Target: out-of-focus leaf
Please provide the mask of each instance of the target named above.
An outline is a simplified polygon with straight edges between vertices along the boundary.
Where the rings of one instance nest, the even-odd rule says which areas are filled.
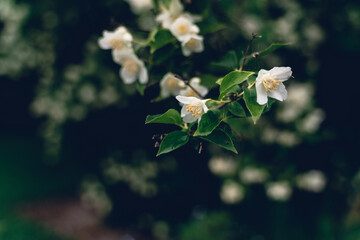
[[[170,43],[176,41],[175,37],[171,34],[171,32],[165,29],[159,29],[155,34],[151,42],[150,46],[151,50],[150,51],[152,55],[154,52]]]
[[[213,33],[226,28],[226,25],[220,23],[215,20],[211,20],[203,19],[205,20],[198,23],[197,24],[200,29],[200,33],[201,35],[206,34]]]
[[[145,124],[154,123],[172,124],[174,125],[181,126],[183,122],[179,112],[174,109],[169,109],[168,111],[163,114],[152,115],[148,115],[146,118]]]
[[[239,68],[238,59],[238,58],[235,51],[229,51],[220,61],[216,62],[211,62],[210,64],[210,68],[214,70],[224,71],[228,72],[233,70]]]
[[[269,46],[269,47],[264,50],[258,52],[258,57],[261,57],[266,55],[278,49],[283,47],[288,46],[291,44],[289,43],[274,43]],[[254,56],[250,55],[248,55],[246,60],[245,63],[246,64],[251,61],[255,59]],[[239,63],[240,64],[242,64],[243,59],[241,59]]]
[[[138,82],[136,82],[136,87],[138,91],[140,94],[141,95],[143,96],[147,85],[146,84],[142,84]]]
[[[189,136],[187,132],[181,131],[175,131],[166,135],[162,141],[159,147],[159,152],[158,150],[157,156],[158,156],[162,154],[170,152],[186,144],[189,140]]]

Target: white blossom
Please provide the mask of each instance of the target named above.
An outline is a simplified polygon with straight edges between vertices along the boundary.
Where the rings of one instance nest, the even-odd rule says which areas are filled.
[[[203,97],[207,95],[208,91],[208,89],[200,84],[201,79],[197,77],[193,77],[195,78],[190,79],[189,83],[191,87],[187,86],[185,89],[181,90],[179,95],[183,96],[192,97]],[[197,96],[199,95],[192,89],[194,89],[202,96]]]
[[[317,193],[320,192],[325,188],[326,184],[326,178],[324,174],[320,171],[316,170],[312,170],[306,173],[302,174],[301,174],[296,177],[296,185],[301,189]]]
[[[146,68],[144,65],[143,61],[142,61],[135,55],[128,55],[124,57],[123,57],[120,62],[121,62],[122,66],[120,70],[120,75],[125,84],[129,84],[133,83],[138,79],[141,84],[144,84],[148,82],[148,73]]]
[[[198,34],[200,30],[190,19],[184,16],[181,16],[177,18],[176,19],[171,25],[170,28],[171,33],[180,41],[185,41],[183,40],[187,39],[188,35],[191,35]]]
[[[156,17],[156,21],[158,21],[161,25],[162,27],[166,29],[170,29],[170,27],[173,22],[183,11],[183,7],[180,1],[178,0],[172,0],[170,4],[168,9],[163,6],[160,7],[161,13]]]
[[[190,97],[182,96],[178,95],[180,96],[176,96],[176,98],[179,102],[184,104],[181,110],[181,116],[186,123],[190,123],[200,119],[202,115],[208,111],[208,109],[205,103],[209,100],[208,99],[204,100],[201,100],[195,97]]]
[[[208,164],[209,168],[211,171],[213,173],[217,175],[223,176],[224,175],[231,175],[235,173],[237,165],[233,158],[229,157],[219,156],[215,156],[211,158]]]
[[[267,104],[268,97],[274,98],[280,101],[286,100],[287,96],[287,92],[283,83],[282,82],[286,81],[292,76],[292,72],[290,67],[274,67],[269,71],[262,69],[260,70],[256,79],[257,102],[261,105]]]
[[[263,169],[247,166],[242,170],[240,171],[239,176],[243,183],[250,184],[262,183],[265,182],[268,176],[268,173]]]
[[[148,11],[153,8],[153,4],[152,0],[124,0],[128,2],[132,11],[136,14],[139,14]]]
[[[171,95],[176,96],[180,94],[180,91],[186,87],[184,82],[176,77],[175,76],[173,73],[168,73],[167,74],[166,73],[160,82],[161,92],[162,93],[160,93],[163,98],[169,97]]]
[[[292,190],[288,182],[283,181],[281,182],[276,182],[268,183],[266,186],[266,192],[267,196],[273,200],[278,201],[286,201],[291,197],[292,191]]]
[[[221,189],[220,196],[223,202],[227,203],[228,204],[234,204],[239,202],[244,199],[245,194],[244,187],[239,184],[233,181],[231,181],[224,184]]]
[[[126,28],[122,26],[120,26],[114,31],[103,31],[103,37],[98,40],[98,43],[101,49],[109,49],[121,51],[132,51],[132,39],[133,41],[132,35],[128,32]]]
[[[198,53],[203,51],[204,49],[203,41],[203,37],[198,35],[188,35],[184,37],[182,42],[181,43],[182,48],[182,52],[184,56],[189,56],[194,52]]]

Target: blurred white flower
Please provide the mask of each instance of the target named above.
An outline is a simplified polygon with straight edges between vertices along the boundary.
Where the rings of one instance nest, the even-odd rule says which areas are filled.
[[[81,201],[87,206],[95,210],[98,215],[98,216],[103,217],[105,216],[111,211],[112,207],[112,203],[105,191],[105,189],[103,185],[99,182],[95,180],[85,180],[82,184],[81,189],[82,187],[81,194]]]
[[[281,182],[274,182],[266,184],[266,193],[269,198],[276,201],[286,201],[291,197],[292,191],[292,190],[288,182],[283,181]]]
[[[183,12],[183,7],[180,1],[178,0],[172,0],[169,6],[169,8],[167,8],[163,6],[160,7],[161,13],[156,17],[156,21],[158,21],[161,25],[162,27],[166,29],[170,29],[170,27],[175,19]]]
[[[99,46],[103,49],[111,49],[121,51],[132,51],[132,39],[133,41],[132,35],[128,32],[126,28],[122,26],[120,26],[114,31],[103,31],[103,37],[98,40],[98,42]]]
[[[319,129],[321,123],[324,121],[325,117],[325,112],[321,109],[316,109],[314,110],[302,120],[298,126],[298,129],[306,133],[313,133]]]
[[[246,167],[240,171],[239,176],[243,183],[247,184],[251,184],[264,183],[266,180],[268,176],[268,174],[266,170],[249,166]]]
[[[183,96],[192,97],[203,97],[207,95],[208,91],[208,89],[200,84],[201,79],[197,77],[193,77],[195,78],[190,79],[189,83],[190,85],[192,88],[188,86],[184,89],[180,91],[179,95]],[[197,96],[199,95],[192,89],[193,88],[202,96]]]
[[[234,204],[239,202],[244,199],[245,193],[243,186],[233,181],[228,181],[230,182],[227,182],[222,186],[220,194],[220,197],[224,203],[230,204]]]
[[[135,14],[139,14],[148,11],[153,8],[153,4],[152,0],[124,0],[129,3],[131,9]]]
[[[288,97],[286,102],[282,105],[280,109],[277,113],[278,120],[285,122],[289,122],[293,121],[302,114],[305,109],[312,107],[310,105],[314,90],[312,85],[308,84],[300,83],[292,83],[287,87],[288,93]]]
[[[175,76],[173,73],[166,73],[160,82],[161,92],[161,96],[164,98],[168,97],[171,95],[175,96],[178,95],[179,95],[180,91],[186,87],[185,83],[181,80],[176,77]]]
[[[81,101],[81,102],[89,104],[89,103],[93,102],[96,98],[96,90],[94,86],[90,84],[86,84],[82,86],[81,86],[78,91],[78,96]]]
[[[292,147],[300,143],[300,139],[299,138],[295,133],[289,131],[283,130],[285,131],[279,131],[277,137],[277,142],[283,146]]]
[[[257,101],[261,106],[267,103],[269,97],[274,98],[280,101],[286,100],[287,96],[287,92],[283,83],[282,83],[290,78],[292,74],[291,67],[274,67],[269,71],[262,69],[260,70],[256,79],[256,83]]]
[[[203,51],[204,49],[203,41],[203,37],[198,35],[188,35],[184,37],[182,42],[181,43],[182,48],[182,52],[184,56],[189,56],[193,53],[195,52],[198,53]]]
[[[208,164],[210,171],[216,175],[224,176],[227,175],[233,175],[236,171],[237,164],[236,163],[233,158],[229,157],[219,156],[215,156],[211,158]]]
[[[181,16],[177,18],[176,19],[171,25],[170,28],[171,33],[180,41],[183,41],[187,39],[188,35],[193,35],[198,34],[200,30],[199,29],[189,18],[182,16]]]
[[[190,97],[182,96],[178,95],[180,96],[176,96],[176,98],[179,102],[184,104],[181,110],[181,116],[186,123],[190,123],[200,119],[203,113],[207,113],[208,109],[205,103],[209,100],[208,99],[204,100],[199,99],[195,97]]]
[[[321,192],[324,189],[326,185],[326,178],[324,174],[320,171],[316,170],[312,170],[310,171],[296,176],[296,185],[301,189],[317,193]]]
[[[122,65],[120,72],[120,75],[125,84],[129,84],[133,83],[138,79],[141,84],[146,84],[148,81],[148,73],[146,68],[143,62],[135,55],[126,55],[120,61]]]

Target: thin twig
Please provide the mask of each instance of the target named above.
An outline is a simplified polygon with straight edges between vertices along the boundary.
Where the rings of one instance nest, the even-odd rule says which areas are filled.
[[[246,52],[243,58],[242,64],[239,70],[242,71],[243,71],[244,66],[249,52],[251,46],[254,39],[256,39],[258,36],[256,34],[252,33],[252,37],[248,44]]]
[[[201,95],[195,88],[191,86],[188,80],[186,80],[182,79],[179,75],[175,74],[174,73],[174,77],[182,81],[189,87],[201,98],[205,97]]]

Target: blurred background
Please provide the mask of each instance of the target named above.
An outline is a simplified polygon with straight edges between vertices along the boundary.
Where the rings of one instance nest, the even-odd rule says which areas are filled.
[[[134,85],[124,85],[119,76],[119,67],[112,61],[110,52],[99,49],[97,42],[105,29],[112,30],[122,24],[137,38],[144,39],[156,25],[154,19],[157,9],[139,12],[129,5],[132,1],[112,0],[97,1],[0,0],[0,240],[40,239],[119,239],[123,240],[142,239],[218,240],[223,239],[275,240],[298,239],[330,240],[335,239],[353,240],[360,239],[360,184],[359,125],[357,121],[358,68],[360,49],[360,4],[356,1],[285,0],[217,1],[196,0],[183,2],[187,11],[205,16],[204,21],[199,23],[205,43],[205,52],[189,58],[193,65],[190,74],[201,77],[201,84],[211,89],[208,96],[215,97],[219,89],[214,87],[214,80],[225,75],[233,68],[226,62],[234,55],[240,58],[253,32],[263,36],[252,44],[251,52],[263,50],[274,42],[289,42],[292,44],[252,63],[246,69],[269,69],[275,66],[291,66],[295,78],[287,82],[289,97],[287,101],[275,104],[255,125],[244,119],[233,123],[238,156],[207,143],[201,155],[187,146],[169,154],[157,157],[152,136],[170,130],[161,126],[144,125],[146,115],[164,112],[170,108],[181,109],[176,101],[170,98],[160,102],[151,102],[159,93],[159,84],[152,84],[141,97]],[[177,71],[171,59],[159,70],[153,70],[151,80],[155,83],[161,79],[160,71]],[[178,48],[173,52],[174,60],[182,57]],[[207,31],[201,26],[210,26],[214,31]],[[213,25],[206,25],[210,18]]]

